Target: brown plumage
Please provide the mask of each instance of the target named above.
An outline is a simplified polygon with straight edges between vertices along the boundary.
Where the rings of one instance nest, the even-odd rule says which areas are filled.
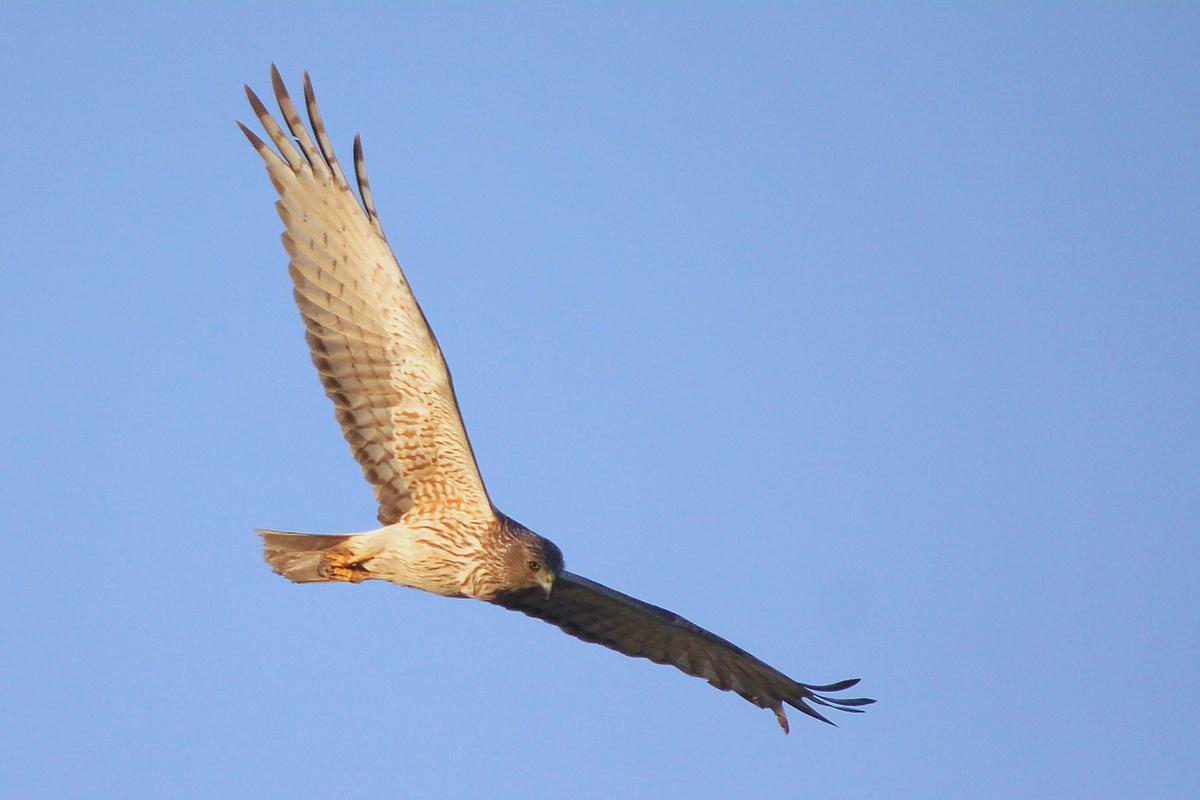
[[[359,194],[356,198],[333,151],[306,73],[304,94],[312,136],[273,66],[272,84],[288,132],[284,131],[249,87],[246,96],[277,152],[239,122],[241,128],[262,159],[279,198],[275,206],[284,225],[282,239],[313,362],[353,455],[374,490],[381,527],[368,532],[325,535],[261,530],[265,558],[275,572],[298,583],[379,579],[448,596],[477,598],[545,620],[581,639],[674,667],[773,711],[786,733],[785,703],[828,723],[810,704],[856,712],[873,700],[828,697],[856,684],[857,678],[821,687],[799,683],[723,639],[670,612],[565,571],[559,547],[495,510],[485,489],[459,411],[449,371],[436,340],[385,238],[369,187],[360,139],[354,139],[354,171]]]

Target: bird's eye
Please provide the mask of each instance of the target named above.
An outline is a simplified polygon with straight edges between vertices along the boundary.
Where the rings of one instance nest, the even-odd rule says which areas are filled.
[[[541,566],[539,562],[534,560],[528,561],[528,568],[532,571],[536,572],[536,571],[540,570]]]

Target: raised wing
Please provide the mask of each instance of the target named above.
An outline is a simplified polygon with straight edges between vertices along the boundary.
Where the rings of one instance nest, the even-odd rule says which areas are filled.
[[[312,140],[274,65],[271,77],[282,115],[294,140],[285,133],[248,86],[247,98],[279,154],[239,122],[240,127],[266,164],[268,174],[280,197],[275,206],[286,228],[281,239],[290,258],[289,272],[314,362],[354,456],[374,489],[381,524],[393,524],[412,506],[449,507],[488,517],[493,513],[456,403],[451,377],[438,344],[382,232],[369,187],[359,139],[355,139],[355,171],[362,203],[355,197],[334,154],[306,73],[305,100],[316,143]]]
[[[833,698],[824,693],[839,692],[858,684],[857,678],[822,686],[799,683],[726,640],[665,609],[644,602],[577,575],[565,572],[559,574],[549,598],[539,587],[503,594],[492,602],[548,622],[584,641],[596,643],[630,656],[645,658],[660,664],[671,665],[689,675],[703,678],[720,690],[732,690],[756,706],[772,709],[785,733],[790,730],[783,703],[826,723],[831,722],[807,703],[861,714],[861,707],[876,702],[868,698]]]

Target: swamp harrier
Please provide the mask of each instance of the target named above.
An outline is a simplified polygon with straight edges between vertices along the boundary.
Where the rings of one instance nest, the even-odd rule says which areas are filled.
[[[304,89],[311,136],[274,66],[272,82],[286,132],[247,86],[248,99],[277,152],[244,126],[240,127],[263,160],[279,198],[275,205],[285,227],[281,239],[290,259],[289,272],[314,363],[353,454],[375,492],[380,529],[337,536],[260,530],[268,563],[275,572],[295,582],[383,580],[445,596],[476,598],[550,622],[577,638],[678,669],[771,710],[786,733],[788,726],[784,703],[827,723],[813,705],[857,712],[873,700],[829,696],[855,686],[857,678],[826,685],[801,684],[725,640],[675,614],[566,571],[559,547],[496,510],[485,489],[461,418],[446,361],[383,232],[369,186],[359,138],[353,147],[357,198],[332,150],[307,74]]]

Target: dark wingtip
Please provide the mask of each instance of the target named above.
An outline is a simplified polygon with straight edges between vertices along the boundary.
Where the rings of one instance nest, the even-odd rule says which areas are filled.
[[[817,685],[803,684],[805,688],[815,692],[839,692],[857,685],[862,680],[859,678],[853,678],[825,685]]]
[[[288,97],[288,93],[284,82],[280,73],[274,64],[271,65],[271,80],[274,93],[277,99],[282,103],[284,99]]]
[[[836,723],[833,722],[807,704],[802,701],[797,703],[791,703],[794,707],[813,718],[832,726],[837,727]]]
[[[842,691],[858,684],[861,679],[855,678],[824,685],[815,685],[801,684],[803,692],[793,700],[788,700],[789,704],[820,720],[834,724],[806,704],[805,700],[819,706],[835,709],[839,711],[850,713],[865,713],[860,706],[866,706],[877,702],[872,698],[842,698],[830,696],[826,693]]]
[[[244,84],[245,92],[250,103],[257,116],[261,119],[265,116],[269,116],[267,109],[258,96],[248,84]]]
[[[259,137],[244,124],[239,121],[235,120],[236,123],[243,133],[255,148],[265,147],[265,145]]]
[[[382,238],[386,239],[380,226],[366,168],[361,139],[361,135],[356,134],[354,142],[354,162],[356,178],[363,207],[375,230]]]

